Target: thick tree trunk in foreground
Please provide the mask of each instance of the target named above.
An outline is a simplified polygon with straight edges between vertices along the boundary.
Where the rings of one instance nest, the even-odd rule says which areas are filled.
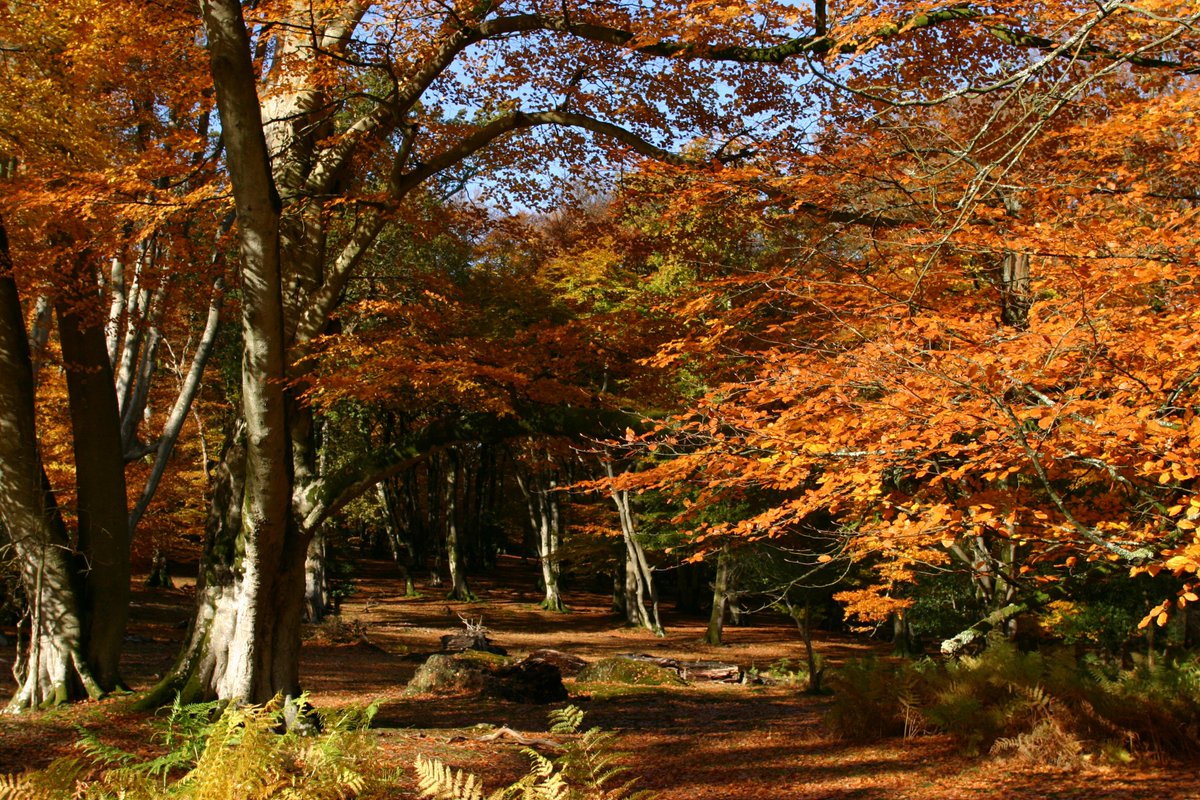
[[[22,584],[31,609],[30,638],[18,644],[17,689],[7,708],[12,711],[62,702],[85,695],[98,696],[102,693],[85,658],[72,549],[37,451],[34,404],[34,373],[4,227],[0,219],[0,465],[0,520],[8,531],[20,571]]]
[[[243,357],[242,364],[243,417],[246,425],[245,485],[233,566],[218,596],[205,654],[217,665],[203,692],[229,701],[264,702],[277,693],[293,696],[299,693],[298,658],[307,541],[293,522],[291,507],[293,485],[284,397],[285,353],[279,241],[280,201],[274,186],[255,83],[255,72],[240,3],[235,0],[201,0],[227,161],[236,206],[241,264]]]
[[[213,494],[207,526],[205,548],[197,583],[197,603],[194,617],[179,658],[169,673],[141,704],[148,709],[171,701],[177,691],[187,703],[217,698],[244,699],[224,693],[235,675],[230,670],[239,666],[236,630],[243,616],[242,601],[245,591],[243,518],[246,459],[246,431],[241,425],[229,435],[213,480]],[[273,658],[278,668],[272,671],[267,660],[260,672],[264,680],[277,682],[271,695],[252,702],[261,702],[278,692],[296,697],[300,621],[305,574],[304,552],[291,549],[279,561],[275,584],[284,592],[269,613],[260,616],[265,634],[256,651]],[[294,639],[290,634],[289,626],[297,632]]]

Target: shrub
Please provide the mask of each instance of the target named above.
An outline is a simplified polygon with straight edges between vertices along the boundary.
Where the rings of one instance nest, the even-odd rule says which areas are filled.
[[[1189,757],[1200,753],[1200,663],[1190,662],[1121,671],[1079,662],[1066,650],[1024,654],[1003,638],[992,638],[983,654],[945,663],[929,661],[903,662],[868,660],[848,663],[831,676],[830,684],[836,693],[825,721],[831,730],[844,738],[860,741],[937,731],[952,736],[966,754],[990,752],[1044,765],[1067,766],[1080,764],[1089,749],[1117,761],[1133,752]]]
[[[1086,695],[1090,708],[1102,729],[1117,733],[1124,738],[1123,744],[1131,750],[1139,750],[1167,756],[1200,756],[1200,663],[1194,661],[1174,662],[1151,669],[1145,666],[1112,674],[1093,666],[1089,673],[1093,687]]]
[[[920,726],[917,698],[923,678],[922,672],[912,663],[866,659],[849,662],[832,674],[828,683],[834,694],[832,705],[825,719],[826,724],[837,736],[854,741],[871,741],[890,736],[910,734]]]

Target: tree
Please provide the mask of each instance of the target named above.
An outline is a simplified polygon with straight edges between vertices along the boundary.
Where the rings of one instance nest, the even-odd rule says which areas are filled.
[[[0,108],[4,109],[0,143],[6,154],[6,190],[0,213],[18,232],[5,242],[7,346],[14,394],[10,402],[22,447],[11,452],[10,468],[41,483],[10,487],[3,508],[32,615],[31,634],[22,657],[21,686],[9,706],[15,709],[111,690],[121,684],[119,664],[129,592],[129,518],[126,502],[125,456],[112,346],[96,281],[100,263],[120,260],[141,237],[152,237],[188,199],[184,198],[165,212],[157,204],[155,180],[165,187],[182,168],[195,170],[179,152],[195,142],[182,131],[175,131],[172,151],[152,146],[165,118],[191,102],[188,63],[177,38],[167,37],[150,52],[120,34],[133,4],[101,4],[80,0],[47,7],[20,4],[7,9]],[[49,324],[41,309],[55,308],[70,414],[74,488],[55,487],[74,523],[69,533],[43,465],[49,424],[42,420],[40,440],[30,448],[38,423],[26,416],[36,380],[28,342],[18,292],[39,295],[33,341],[38,361],[46,360]],[[141,9],[140,21],[169,28],[177,13],[170,9]],[[143,368],[141,385],[148,385],[151,370]]]
[[[812,552],[869,564],[875,578],[841,597],[865,620],[881,620],[912,603],[906,589],[923,574],[962,569],[989,598],[987,625],[999,625],[1045,601],[1044,589],[1096,562],[1113,561],[1137,572],[1179,571],[1181,604],[1194,597],[1191,493],[1192,341],[1188,319],[1195,242],[1178,238],[1178,221],[1190,215],[1195,193],[1169,176],[1196,151],[1194,136],[1160,136],[1163,123],[1195,105],[1194,65],[1179,60],[1192,15],[1153,17],[1140,8],[1107,8],[1077,14],[1062,39],[1010,35],[999,26],[955,25],[955,37],[940,61],[904,61],[914,72],[900,84],[884,82],[885,61],[860,65],[840,79],[835,119],[806,151],[744,175],[746,189],[762,201],[764,219],[781,205],[791,210],[803,257],[758,266],[717,283],[680,313],[712,319],[703,332],[664,351],[672,361],[721,346],[740,369],[647,441],[676,457],[623,485],[666,488],[687,481],[707,487],[688,515],[751,493],[775,500],[743,520],[699,526],[697,539],[774,538],[796,530],[817,514],[834,514],[836,547]],[[1036,47],[1043,53],[1006,67],[1011,45]],[[1031,24],[1047,23],[1066,7],[1049,8]],[[978,11],[963,7],[960,22],[977,19]],[[1166,603],[1147,616],[1166,620]],[[1140,44],[1122,50],[1120,35]]]

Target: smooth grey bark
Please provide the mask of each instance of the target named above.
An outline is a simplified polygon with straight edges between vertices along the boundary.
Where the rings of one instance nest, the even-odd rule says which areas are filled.
[[[327,560],[325,529],[320,527],[311,538],[306,555],[305,568],[304,613],[304,621],[310,623],[318,623],[328,615],[330,608],[330,598],[328,590],[326,565]]]
[[[311,409],[291,402],[289,417],[293,464],[297,489],[293,494],[293,513],[296,520],[303,520],[311,510],[309,495],[302,489],[314,483],[318,475],[325,472],[327,467],[327,450],[324,446],[324,434],[319,443],[314,433],[314,421]],[[327,570],[328,558],[326,525],[322,524],[312,530],[306,554],[304,600],[304,622],[317,623],[326,617],[331,607]]]
[[[129,525],[131,539],[159,485],[184,424],[199,391],[204,370],[216,342],[224,296],[224,279],[218,279],[214,284],[205,326],[193,356],[190,368],[180,387],[175,403],[168,415],[154,449],[155,460],[141,493],[130,514]]]
[[[561,506],[557,496],[555,483],[552,479],[547,490],[538,497],[539,515],[539,551],[545,595],[541,605],[543,609],[559,612],[567,611],[559,590],[559,553],[561,534]]]
[[[459,505],[458,498],[458,489],[460,466],[460,459],[452,448],[445,453],[445,497],[443,503],[446,553],[451,585],[446,598],[461,601],[473,601],[477,598],[470,589],[466,577],[458,520]]]
[[[0,218],[0,468],[0,521],[8,532],[30,609],[30,634],[28,640],[19,643],[14,674],[19,684],[7,707],[10,712],[62,702],[85,695],[98,697],[103,691],[91,673],[84,650],[84,631],[79,607],[73,551],[38,454],[34,400],[34,370],[3,222]]]
[[[551,470],[531,467],[526,475],[519,469],[515,472],[518,485],[525,499],[540,565],[544,595],[540,607],[551,611],[562,612],[567,610],[559,591],[559,578],[560,568],[558,551],[561,537],[561,512],[556,479]]]
[[[626,568],[627,586],[631,573],[636,587],[636,600],[627,604],[627,612],[632,625],[635,612],[640,619],[642,626],[659,636],[663,636],[664,632],[659,613],[659,602],[657,590],[653,580],[653,570],[638,539],[636,521],[628,492],[614,489],[610,493],[618,510],[623,538],[627,554]],[[606,461],[603,466],[610,481],[616,479],[611,462]],[[647,595],[649,595],[650,611],[646,614],[645,605]]]
[[[153,328],[153,317],[157,315],[157,308],[161,303],[162,293],[161,289],[152,295],[142,284],[142,275],[153,259],[156,253],[152,236],[142,247],[131,285],[125,291],[123,282],[118,288],[127,292],[128,296],[119,300],[124,319],[118,319],[115,332],[111,316],[118,302],[115,297],[106,331],[106,338],[111,352],[112,339],[115,335],[119,341],[115,360],[110,356],[110,362],[114,371],[116,392],[122,417],[126,416],[137,384],[139,363],[143,345],[143,338]],[[123,326],[124,336],[120,337]]]
[[[111,263],[108,285],[110,296],[110,308],[108,320],[106,327],[106,342],[110,363],[116,365],[120,344],[121,323],[125,312],[127,301],[127,289],[125,279],[124,261],[119,256],[113,256]]]
[[[281,203],[274,184],[255,82],[256,74],[240,3],[235,0],[200,0],[237,219],[242,297],[242,413],[246,427],[245,481],[233,584],[237,590],[229,602],[214,609],[215,625],[206,647],[218,667],[205,683],[204,694],[241,702],[264,702],[277,693],[295,697],[299,691],[298,658],[307,539],[292,521],[291,506],[293,485],[284,394],[285,364],[284,324],[279,234]]]
[[[243,553],[241,541],[246,455],[245,426],[241,422],[227,431],[221,455],[212,477],[212,494],[205,532],[205,542],[196,585],[196,608],[182,649],[174,666],[140,704],[146,708],[153,708],[169,702],[179,693],[182,702],[188,703],[211,699],[228,662],[228,646],[231,641],[236,617]]]
[[[644,586],[637,563],[629,548],[628,543],[623,534],[622,539],[622,552],[623,556],[621,574],[622,585],[621,589],[623,598],[620,605],[624,612],[624,616],[627,624],[634,627],[652,627],[644,606]]]

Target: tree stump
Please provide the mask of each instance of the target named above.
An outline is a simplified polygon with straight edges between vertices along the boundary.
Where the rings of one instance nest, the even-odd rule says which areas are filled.
[[[479,651],[465,651],[453,654],[434,654],[419,668],[405,690],[405,695],[422,694],[472,694],[525,703],[543,703],[560,702],[568,698],[559,669],[549,662],[530,658],[517,662],[510,658]]]
[[[474,635],[468,632],[460,632],[441,636],[441,642],[442,652],[453,653],[471,651],[484,652],[503,656],[507,656],[507,650],[491,641],[486,635]]]

